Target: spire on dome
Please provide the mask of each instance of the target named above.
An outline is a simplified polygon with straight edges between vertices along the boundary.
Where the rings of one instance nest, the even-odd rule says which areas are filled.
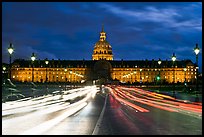
[[[104,24],[102,24],[102,32],[104,32]]]
[[[100,34],[100,41],[105,41],[106,37],[106,33],[104,31],[104,24],[102,24],[102,30]]]

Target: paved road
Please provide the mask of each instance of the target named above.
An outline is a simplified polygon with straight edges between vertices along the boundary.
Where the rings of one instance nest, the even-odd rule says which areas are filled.
[[[90,87],[91,86],[87,87],[81,88],[65,91],[63,95],[48,95],[40,97],[34,98],[29,98],[22,100],[7,102],[2,104],[2,135],[27,135],[56,134],[92,134],[93,131],[100,112],[101,107],[97,105],[97,101],[98,102],[104,103],[104,97],[98,95],[94,96],[99,89],[94,86]]]
[[[48,135],[122,135],[202,135],[202,106],[199,104],[188,104],[186,105],[176,100],[167,100],[165,95],[162,100],[156,94],[152,95],[145,95],[141,96],[139,95],[147,92],[136,89],[127,89],[122,87],[118,88],[117,95],[106,89],[106,92],[97,92],[94,98],[90,92],[98,90],[100,88],[90,89],[92,87],[88,87],[89,90],[80,88],[73,91],[68,94],[51,96],[48,95],[44,97],[31,99],[27,100],[27,104],[21,102],[25,101],[20,101],[13,103],[16,105],[6,104],[8,105],[3,104],[2,119],[2,134],[6,135],[11,134],[25,134]],[[81,97],[74,101],[70,101],[71,93],[76,96]],[[83,96],[75,95],[75,92],[80,93],[85,92]],[[128,98],[134,95],[136,100],[132,101]],[[188,105],[196,107],[191,109]],[[122,95],[127,97],[122,99]],[[139,92],[140,94],[134,94]],[[148,101],[144,99],[148,98]],[[154,98],[157,97],[157,100]]]
[[[101,113],[103,105],[104,105],[105,98],[105,94],[98,94],[100,93],[96,94],[95,98],[90,101],[88,104],[86,104],[88,105],[78,112],[67,118],[63,121],[54,127],[47,131],[44,135],[91,135],[93,132],[95,128],[97,122]]]
[[[202,104],[193,102],[183,102],[183,100],[179,100],[168,96],[150,92],[143,90],[135,88],[129,88],[117,86],[114,86],[108,89],[111,90],[108,99],[106,109],[103,120],[102,120],[98,134],[103,135],[149,135],[202,135]]]
[[[201,135],[202,133],[202,121],[201,117],[195,117],[191,115],[174,112],[170,112],[156,108],[145,106],[150,111],[146,113],[137,111],[134,109],[118,102],[110,95],[109,94],[106,108],[103,119],[100,125],[100,129],[98,133],[96,134],[103,135]],[[142,106],[144,107],[144,105],[140,105]]]

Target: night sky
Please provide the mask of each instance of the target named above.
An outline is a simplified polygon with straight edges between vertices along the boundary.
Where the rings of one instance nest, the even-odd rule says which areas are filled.
[[[36,53],[38,59],[42,60],[46,58],[50,59],[81,60],[91,60],[93,51],[94,44],[98,41],[103,24],[107,36],[107,40],[113,48],[114,60],[143,60],[147,59],[149,60],[161,58],[163,60],[171,60],[171,56],[175,52],[177,60],[190,59],[195,63],[195,54],[193,50],[197,42],[200,48],[199,59],[199,68],[201,71],[202,63],[202,2],[126,2],[128,3],[122,2],[2,2],[2,62],[9,63],[9,55],[7,51],[10,42],[13,43],[15,50],[11,60],[20,58],[30,60],[32,52]]]

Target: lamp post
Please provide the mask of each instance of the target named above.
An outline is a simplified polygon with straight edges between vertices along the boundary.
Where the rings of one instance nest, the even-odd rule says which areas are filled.
[[[198,91],[198,55],[200,50],[198,46],[198,44],[196,44],[196,48],[195,46],[194,51],[196,55],[196,91]]]
[[[197,98],[198,86],[198,55],[200,50],[197,43],[196,44],[196,48],[195,46],[194,51],[196,55],[196,96]]]
[[[31,56],[32,66],[32,82],[34,82],[34,62],[36,58],[34,53],[33,52]],[[32,92],[34,98],[34,83],[32,83]]]
[[[33,52],[31,56],[32,64],[32,82],[34,82],[34,62],[36,58],[34,53]]]
[[[161,66],[160,65],[162,62],[160,58],[159,58],[158,62],[159,66],[159,75],[158,79],[160,83],[160,89],[161,87],[161,83],[160,70]]]
[[[142,84],[141,73],[142,69],[140,69],[140,88]]]
[[[45,80],[47,84],[47,66],[49,63],[48,59],[46,57],[45,61],[46,67],[46,80]]]
[[[135,74],[134,77],[134,83],[135,85],[137,80],[136,73],[136,69],[133,73]]]
[[[173,96],[176,97],[175,94],[175,90],[174,92],[175,88],[175,65],[176,57],[175,53],[173,53],[172,57],[173,65],[173,69],[174,67],[173,72]]]
[[[2,76],[3,74],[3,82],[5,85],[6,74],[5,76],[6,71],[5,73],[6,69],[6,67],[4,65],[3,67],[2,70],[3,68],[2,74],[3,72]]]
[[[187,68],[184,68],[184,82],[186,82],[186,74]]]
[[[186,83],[187,85],[186,80],[186,74],[187,68],[184,68],[184,81],[185,91],[186,89]]]
[[[64,69],[65,73],[65,92],[66,90],[66,75],[67,69],[66,68]]]
[[[13,48],[13,44],[11,42],[9,48],[8,46],[8,51],[10,56],[9,67],[9,78],[11,81],[11,56],[14,50]]]
[[[46,81],[45,79],[46,83],[46,91],[48,92],[47,82],[48,78],[47,77],[47,66],[49,63],[48,59],[46,57],[45,61],[46,67]]]

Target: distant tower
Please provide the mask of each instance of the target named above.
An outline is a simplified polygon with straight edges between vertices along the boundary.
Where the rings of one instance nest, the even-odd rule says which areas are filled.
[[[113,60],[112,48],[110,44],[106,41],[106,33],[104,31],[104,27],[102,24],[102,30],[100,34],[100,40],[97,42],[96,43],[94,47],[92,58],[92,60]]]

